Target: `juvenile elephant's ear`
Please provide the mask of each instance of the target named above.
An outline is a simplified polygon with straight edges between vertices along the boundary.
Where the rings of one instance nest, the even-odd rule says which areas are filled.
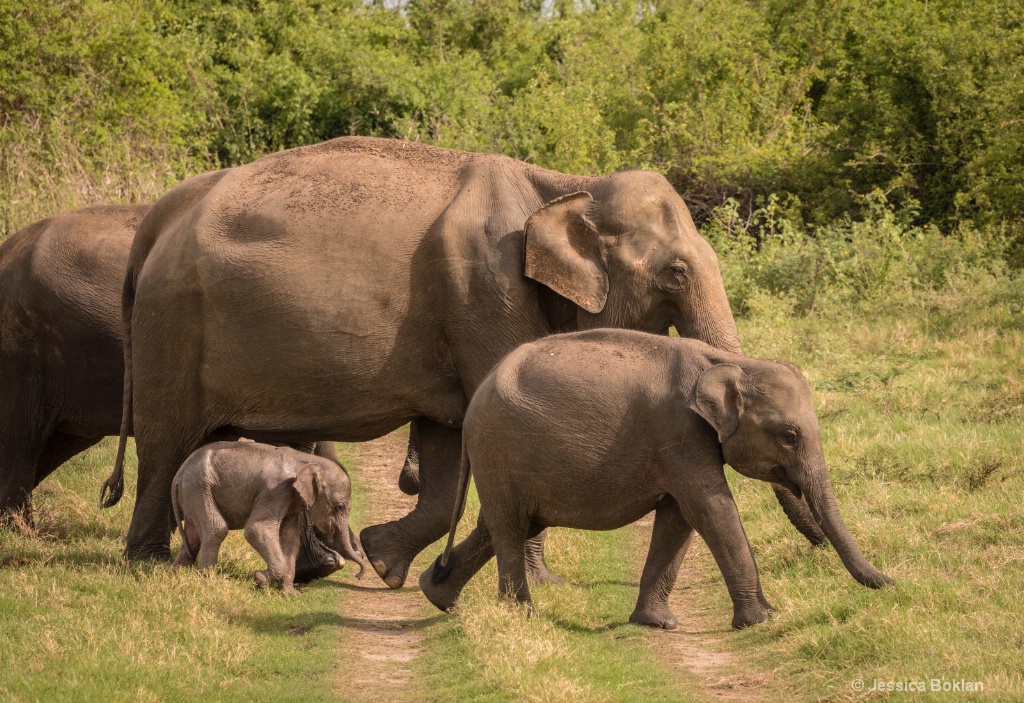
[[[741,387],[744,372],[740,367],[732,364],[718,364],[707,369],[699,376],[690,408],[702,417],[717,431],[720,443],[732,435],[737,429],[739,418],[743,411],[743,399]]]
[[[314,464],[303,464],[297,471],[293,486],[298,501],[303,506],[302,510],[307,510],[312,507],[315,502],[319,492],[320,486],[319,467]]]
[[[597,231],[586,215],[587,208],[594,201],[590,193],[582,191],[563,196],[548,203],[529,218],[525,226],[525,275],[545,285],[590,313],[599,313],[604,307],[607,299],[609,282]]]

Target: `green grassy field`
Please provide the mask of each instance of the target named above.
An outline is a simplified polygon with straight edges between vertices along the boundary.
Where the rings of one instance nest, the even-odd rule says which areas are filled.
[[[707,640],[730,655],[710,681],[689,671],[666,635],[628,625],[650,527],[635,526],[604,534],[553,530],[549,548],[551,566],[570,580],[569,587],[535,589],[535,617],[497,604],[493,563],[469,585],[459,613],[427,624],[409,701],[554,701],[713,700],[715,681],[738,681],[745,700],[960,700],[961,693],[855,691],[882,682],[981,681],[986,699],[1019,700],[1024,696],[1024,639],[1018,622],[1024,587],[1024,349],[1018,277],[959,274],[914,296],[823,294],[810,310],[799,310],[792,295],[750,289],[741,302],[740,331],[747,353],[796,362],[814,387],[833,479],[845,517],[869,560],[898,581],[897,587],[874,592],[855,584],[831,549],[813,549],[789,526],[767,486],[730,474],[737,501],[760,566],[765,594],[779,608],[772,621],[741,632],[727,631],[732,610],[720,575],[702,544],[696,544],[680,578],[675,602],[696,647]],[[236,533],[226,543],[219,572],[209,578],[154,565],[127,566],[119,558],[133,495],[111,512],[95,508],[97,491],[113,459],[109,440],[60,469],[37,492],[38,533],[0,533],[0,555],[23,559],[0,570],[0,700],[345,700],[345,663],[338,659],[349,570],[305,588],[298,599],[254,591],[250,577],[259,559]],[[359,497],[359,465],[352,469]]]

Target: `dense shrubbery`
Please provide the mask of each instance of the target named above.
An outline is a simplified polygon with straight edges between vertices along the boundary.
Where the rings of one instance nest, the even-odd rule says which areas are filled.
[[[871,248],[898,246],[885,239],[846,255],[843,240],[871,241],[898,226],[907,256],[923,247],[958,248],[934,232],[1000,231],[999,244],[1019,266],[1024,205],[1024,7],[995,0],[663,0],[657,3],[517,0],[407,0],[398,8],[355,0],[67,0],[52,3],[0,0],[0,237],[36,217],[90,201],[152,199],[187,173],[244,162],[271,151],[352,133],[399,137],[464,149],[500,151],[551,168],[589,174],[643,166],[667,173],[696,214],[719,232],[768,232],[774,242],[814,233],[816,241],[775,256],[768,241],[752,277],[787,277],[779,267],[872,290],[892,269],[876,270]],[[800,306],[814,306],[817,282],[797,284]],[[751,244],[737,239],[733,254]]]

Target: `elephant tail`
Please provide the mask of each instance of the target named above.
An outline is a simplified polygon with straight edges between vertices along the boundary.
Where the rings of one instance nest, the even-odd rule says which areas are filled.
[[[171,497],[173,514],[175,522],[175,526],[179,533],[182,541],[182,548],[190,562],[194,562],[195,556],[192,552],[186,533],[184,523],[184,517],[181,512],[178,496],[179,482],[175,480],[172,484]]]
[[[101,488],[100,502],[101,508],[109,508],[117,504],[123,495],[124,485],[123,467],[128,435],[132,429],[133,399],[132,351],[131,336],[131,319],[135,294],[133,277],[129,273],[125,282],[122,295],[122,308],[124,363],[124,383],[122,407],[122,416],[117,453],[113,470]]]
[[[446,579],[454,566],[454,563],[451,558],[455,540],[456,530],[465,509],[471,474],[471,468],[469,456],[466,445],[464,440],[461,458],[459,484],[457,494],[457,501],[453,513],[446,547],[434,566],[433,582],[438,583]]]

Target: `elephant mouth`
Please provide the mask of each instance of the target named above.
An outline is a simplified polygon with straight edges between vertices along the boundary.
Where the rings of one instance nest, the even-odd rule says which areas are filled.
[[[790,480],[784,468],[780,465],[773,468],[770,473],[770,481],[782,486],[790,491],[798,499],[802,497],[802,492],[799,486]]]

